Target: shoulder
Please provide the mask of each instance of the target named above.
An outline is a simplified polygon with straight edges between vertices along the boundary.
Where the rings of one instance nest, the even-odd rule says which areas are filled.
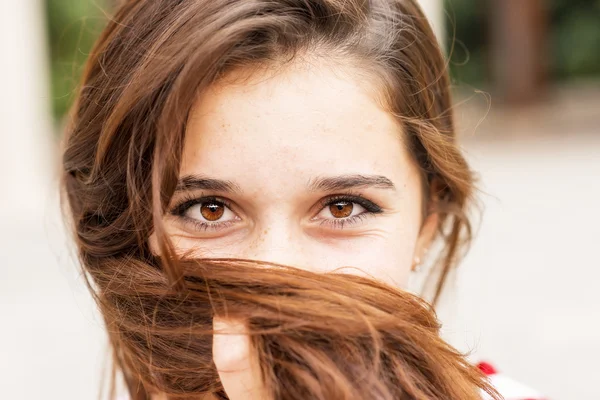
[[[490,382],[505,400],[549,400],[540,393],[529,387],[499,372],[490,364],[486,362],[481,362],[476,366],[486,375],[487,375]],[[490,398],[486,395],[484,395],[484,400],[488,400]]]

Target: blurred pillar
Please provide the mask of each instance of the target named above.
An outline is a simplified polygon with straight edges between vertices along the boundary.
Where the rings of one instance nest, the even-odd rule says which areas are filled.
[[[429,21],[435,33],[439,43],[443,46],[444,40],[444,17],[443,0],[417,0],[423,10]]]
[[[43,2],[39,0],[2,1],[0,16],[0,79],[2,91],[0,97],[0,217],[39,218],[45,210],[52,174],[49,168],[50,164],[52,129],[49,108],[49,99],[47,81],[47,56],[43,10]]]
[[[546,26],[547,20],[545,0],[490,0],[490,4],[492,73],[496,92],[502,100],[508,103],[520,104],[532,101],[540,97],[546,82]]]

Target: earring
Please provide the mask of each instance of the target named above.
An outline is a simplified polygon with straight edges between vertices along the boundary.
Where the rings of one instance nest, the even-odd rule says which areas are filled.
[[[412,272],[420,272],[421,268],[421,259],[419,256],[415,256],[413,262]]]

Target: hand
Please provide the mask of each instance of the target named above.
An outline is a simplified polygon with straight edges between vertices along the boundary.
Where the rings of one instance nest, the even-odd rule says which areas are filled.
[[[252,347],[250,338],[247,333],[247,327],[243,322],[215,317],[213,321],[213,328],[215,332],[213,339],[213,358],[222,384],[230,400],[269,400],[264,387],[257,355]]]

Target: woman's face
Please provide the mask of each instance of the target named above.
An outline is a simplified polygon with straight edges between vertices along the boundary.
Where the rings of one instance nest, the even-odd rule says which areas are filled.
[[[416,256],[421,257],[435,229],[435,220],[422,221],[422,194],[418,170],[403,144],[401,128],[391,115],[379,106],[364,78],[327,67],[303,66],[297,64],[276,73],[248,79],[240,73],[214,86],[200,97],[192,110],[186,134],[179,184],[164,221],[169,235],[180,254],[191,251],[194,256],[215,258],[230,257],[268,261],[323,272],[350,266],[345,272],[366,274],[400,287],[404,286]]]

